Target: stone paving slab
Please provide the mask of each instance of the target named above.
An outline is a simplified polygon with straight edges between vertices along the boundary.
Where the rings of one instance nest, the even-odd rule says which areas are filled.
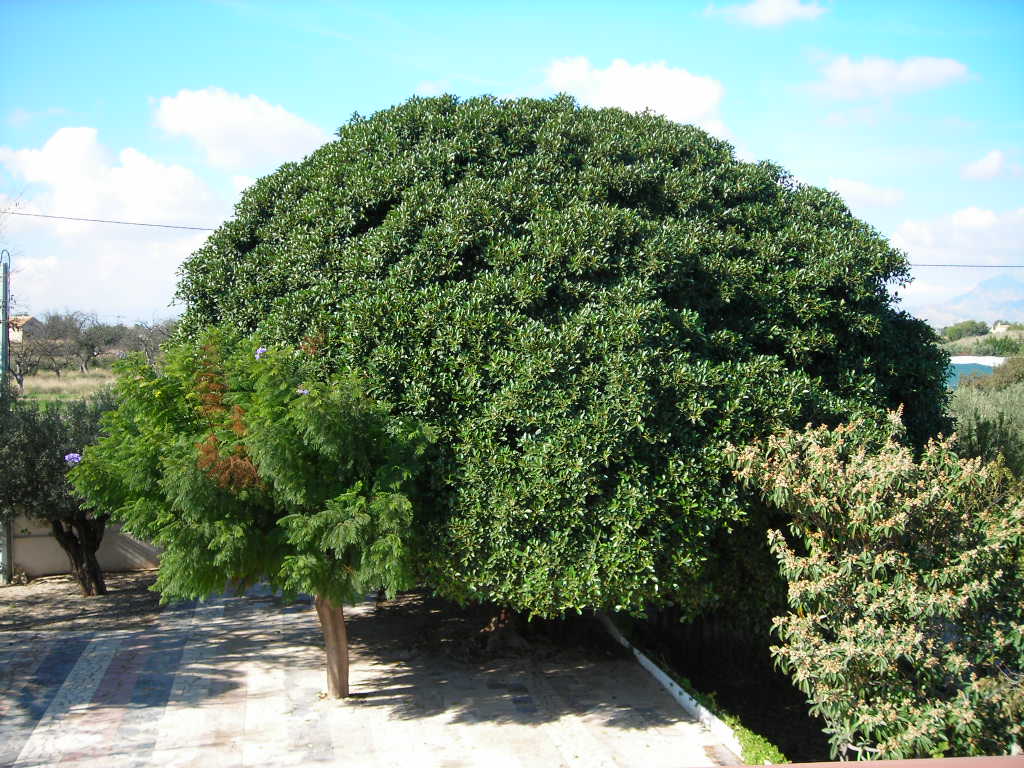
[[[632,660],[562,652],[549,657],[523,656],[465,662],[422,641],[439,620],[436,609],[381,611],[368,603],[346,610],[351,644],[352,697],[340,703],[324,698],[323,650],[315,613],[307,602],[283,606],[266,594],[223,598],[165,608],[157,622],[137,631],[104,632],[8,631],[0,635],[0,766],[66,766],[70,768],[279,766],[338,765],[378,768],[418,766],[442,768],[538,766],[647,768],[716,765],[714,740]]]

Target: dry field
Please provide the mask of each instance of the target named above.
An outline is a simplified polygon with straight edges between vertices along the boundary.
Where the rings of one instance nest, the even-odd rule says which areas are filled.
[[[44,400],[76,399],[88,396],[114,382],[116,376],[108,369],[94,368],[83,374],[78,371],[64,371],[59,378],[51,371],[41,371],[35,375],[26,377],[25,381],[24,394],[27,399]]]

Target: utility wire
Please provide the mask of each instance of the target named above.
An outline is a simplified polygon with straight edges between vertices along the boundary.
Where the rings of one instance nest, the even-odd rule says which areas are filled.
[[[993,265],[987,264],[983,265],[971,264],[921,264],[911,263],[910,266],[923,267],[949,267],[972,268],[997,268],[1001,269],[1008,268],[1024,268],[1024,264],[1012,265]]]
[[[215,231],[215,228],[135,222],[131,222],[88,218],[39,214],[6,210],[0,213],[13,215],[86,222],[177,229],[201,231]],[[996,265],[961,264],[915,263],[909,263],[914,267],[942,267],[965,268],[991,268],[995,269],[1016,268],[1024,268],[1024,264]]]
[[[12,215],[76,221],[136,226],[190,230],[205,231],[214,231],[214,228],[200,227],[181,225],[173,225],[109,220],[64,216],[50,215],[13,211],[6,210],[0,213]]]

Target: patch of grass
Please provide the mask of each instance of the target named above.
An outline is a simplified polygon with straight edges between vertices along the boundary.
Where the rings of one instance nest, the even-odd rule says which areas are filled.
[[[83,374],[78,371],[64,371],[59,378],[51,371],[41,371],[37,375],[25,377],[24,398],[31,400],[42,401],[79,399],[93,394],[114,382],[116,376],[108,369],[94,368]]]

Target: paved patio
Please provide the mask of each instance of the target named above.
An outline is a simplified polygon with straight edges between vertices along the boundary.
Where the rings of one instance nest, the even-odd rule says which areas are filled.
[[[325,699],[319,626],[308,602],[283,606],[266,594],[168,607],[156,622],[134,632],[7,631],[0,634],[0,766],[203,766],[435,766],[439,768],[529,766],[641,767],[714,765],[730,758],[633,660],[562,648],[525,657],[465,659],[455,652],[445,623],[453,621],[437,603],[412,594],[376,610],[371,602],[348,610],[354,696],[342,702]]]

